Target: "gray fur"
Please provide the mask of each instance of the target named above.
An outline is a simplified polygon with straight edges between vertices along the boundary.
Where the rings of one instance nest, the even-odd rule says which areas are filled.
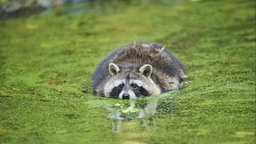
[[[109,93],[112,90],[113,86],[117,86],[118,84],[123,83],[126,78],[129,77],[129,82],[135,82],[139,83],[148,91],[149,95],[154,95],[170,91],[179,89],[183,86],[184,74],[184,68],[180,61],[176,58],[169,52],[160,45],[148,42],[135,42],[125,46],[121,47],[117,49],[110,54],[100,63],[95,72],[92,79],[93,81],[93,91],[95,95],[104,96],[109,97]]]

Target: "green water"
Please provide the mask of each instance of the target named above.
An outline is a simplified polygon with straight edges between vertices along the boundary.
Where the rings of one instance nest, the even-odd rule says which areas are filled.
[[[255,144],[255,138],[255,39],[255,2],[250,0],[194,1],[185,0],[173,1],[163,0],[152,3],[145,1],[133,1],[124,3],[115,1],[108,2],[103,5],[92,5],[90,9],[74,14],[65,14],[66,9],[60,8],[50,12],[24,17],[0,21],[0,143],[45,143],[112,144],[209,144]],[[113,105],[119,102],[125,108],[129,107],[129,101],[125,101],[94,97],[91,93],[90,87],[91,83],[91,76],[97,65],[106,55],[116,48],[131,42],[141,40],[152,41],[163,45],[182,61],[187,68],[187,86],[178,92],[172,92],[161,95],[156,99],[158,104],[156,113],[140,119],[130,115],[129,120],[120,121],[118,132],[113,132],[112,123],[113,119],[107,117],[113,113]],[[142,108],[153,100],[149,98],[137,100],[136,109]],[[80,90],[82,87],[90,92],[85,94]]]

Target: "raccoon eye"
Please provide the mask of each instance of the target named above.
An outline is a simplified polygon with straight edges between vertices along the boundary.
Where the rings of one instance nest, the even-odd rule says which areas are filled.
[[[131,88],[132,86],[135,90],[136,88],[137,90],[138,86],[137,84],[131,84]]]
[[[124,84],[121,84],[118,86],[121,90],[124,86]]]

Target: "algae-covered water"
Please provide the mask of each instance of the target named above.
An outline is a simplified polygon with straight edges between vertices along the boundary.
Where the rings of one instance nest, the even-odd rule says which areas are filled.
[[[72,13],[67,6],[44,12],[21,17],[0,20],[0,139],[0,143],[38,143],[115,144],[206,144],[255,144],[255,138],[255,40],[255,2],[251,0],[220,0],[216,1],[202,0],[186,0],[132,1],[103,1],[92,3],[80,3],[78,12]],[[134,101],[120,100],[96,97],[92,95],[91,86],[91,77],[98,63],[108,54],[116,48],[134,41],[152,41],[163,45],[185,64],[187,71],[187,84],[182,90],[163,94],[153,98],[145,98]]]

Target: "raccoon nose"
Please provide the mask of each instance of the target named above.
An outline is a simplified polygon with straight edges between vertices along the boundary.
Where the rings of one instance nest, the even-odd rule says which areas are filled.
[[[130,97],[129,93],[125,93],[122,95],[122,99],[130,99]]]

